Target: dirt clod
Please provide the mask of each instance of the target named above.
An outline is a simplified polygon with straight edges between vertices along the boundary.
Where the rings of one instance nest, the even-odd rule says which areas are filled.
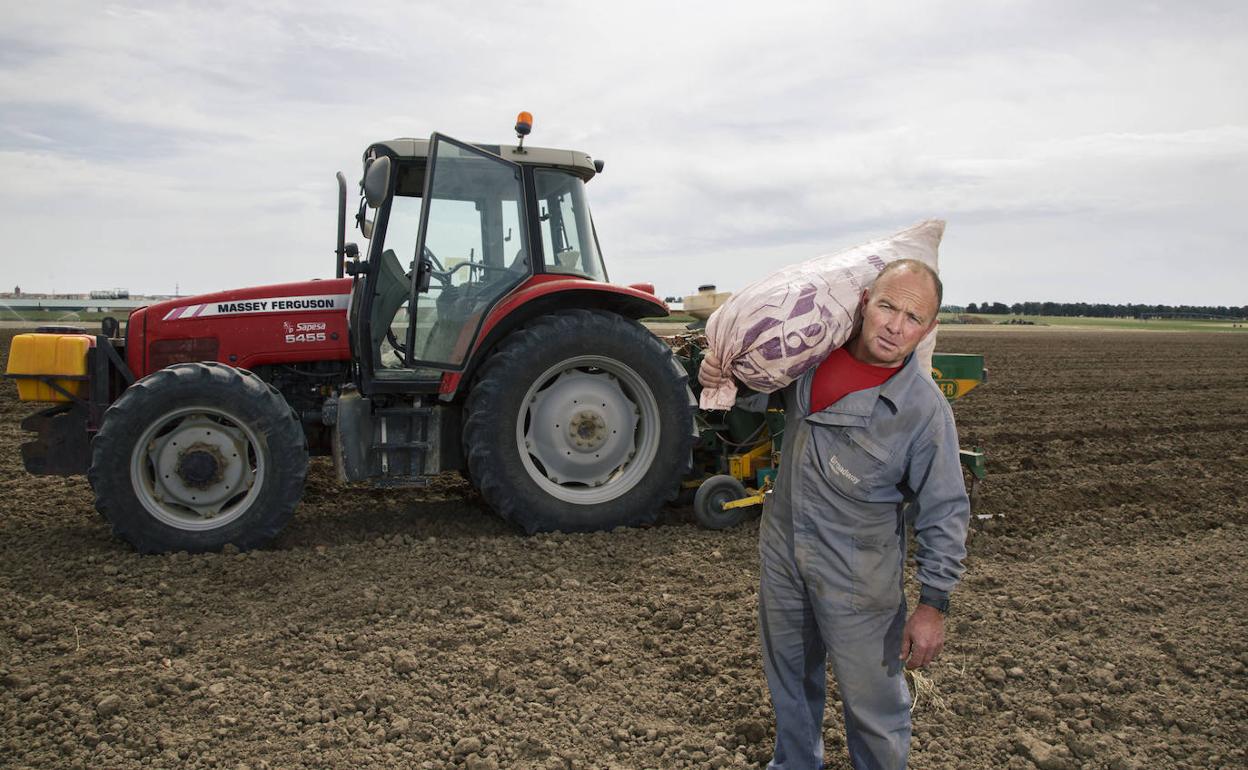
[[[455,744],[454,753],[459,756],[473,754],[481,750],[482,744],[481,740],[476,737],[463,737]]]
[[[481,757],[475,754],[471,754],[466,759],[464,763],[465,770],[499,770],[499,763],[492,757]]]
[[[1058,754],[1058,750],[1044,741],[1032,735],[1023,733],[1015,739],[1015,752],[1031,761],[1039,770],[1069,770],[1074,764]]]
[[[393,667],[395,672],[399,674],[406,674],[415,671],[420,667],[420,663],[416,656],[410,653],[405,652],[397,655],[394,660]]]
[[[101,718],[108,718],[117,714],[122,710],[122,700],[117,694],[105,694],[96,701],[95,707],[96,711]]]

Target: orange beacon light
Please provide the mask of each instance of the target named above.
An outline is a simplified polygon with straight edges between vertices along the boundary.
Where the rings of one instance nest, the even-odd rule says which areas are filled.
[[[515,129],[518,139],[518,145],[517,150],[524,153],[523,146],[524,138],[531,132],[532,124],[532,115],[527,111],[521,111],[518,115],[516,120]]]

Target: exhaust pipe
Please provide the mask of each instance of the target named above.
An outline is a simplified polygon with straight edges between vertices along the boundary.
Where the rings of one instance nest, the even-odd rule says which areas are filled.
[[[339,191],[337,227],[336,269],[335,278],[344,278],[345,251],[345,242],[347,186],[345,177],[340,170],[336,175]]]

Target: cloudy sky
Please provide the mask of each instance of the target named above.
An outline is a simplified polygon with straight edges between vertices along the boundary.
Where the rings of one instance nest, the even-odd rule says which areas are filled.
[[[654,281],[661,294],[686,294],[703,282],[736,289],[779,266],[848,247],[932,216],[949,220],[941,258],[948,302],[1047,300],[1248,305],[1248,88],[1248,5],[1241,2],[746,2],[417,2],[27,3],[5,0],[0,35],[0,225],[5,251],[0,286],[58,293],[124,286],[137,293],[193,292],[332,275],[337,169],[358,180],[360,152],[373,140],[440,131],[472,142],[510,142],[515,113],[525,108],[536,116],[531,144],[582,149],[608,165],[589,187],[599,234],[613,281]]]

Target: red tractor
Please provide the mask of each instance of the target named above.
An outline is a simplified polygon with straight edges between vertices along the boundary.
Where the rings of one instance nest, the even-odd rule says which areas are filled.
[[[99,509],[120,536],[144,552],[256,547],[271,540],[288,522],[302,495],[310,455],[332,455],[340,480],[421,486],[433,473],[463,472],[495,511],[527,531],[584,531],[650,523],[690,469],[696,410],[686,371],[638,319],[669,314],[651,286],[609,283],[585,196],[585,186],[604,166],[581,152],[524,147],[529,122],[521,116],[518,145],[472,145],[443,136],[378,142],[366,149],[357,223],[368,243],[363,251],[345,241],[346,183],[339,173],[338,278],[249,288],[164,301],[133,311],[121,336],[114,322],[102,335],[32,334],[15,337],[9,369],[26,399],[59,401],[22,422],[39,436],[21,449],[28,471],[43,474],[87,474]]]

